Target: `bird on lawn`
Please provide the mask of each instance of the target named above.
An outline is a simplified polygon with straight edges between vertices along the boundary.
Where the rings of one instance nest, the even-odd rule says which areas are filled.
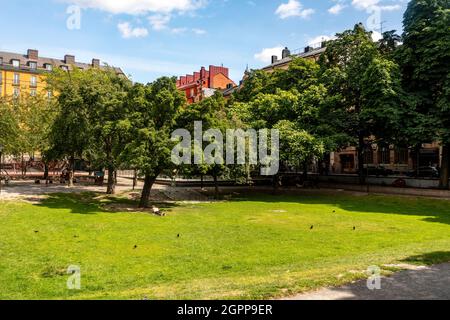
[[[177,238],[180,238],[182,236],[179,234],[178,233]]]
[[[357,230],[356,229],[356,227],[353,227],[353,231]]]
[[[40,232],[36,230],[35,232],[34,230],[34,233],[38,233]]]
[[[137,249],[139,247],[136,245],[135,244],[134,249]]]
[[[313,230],[314,228],[314,226],[312,226],[311,225],[310,230]]]

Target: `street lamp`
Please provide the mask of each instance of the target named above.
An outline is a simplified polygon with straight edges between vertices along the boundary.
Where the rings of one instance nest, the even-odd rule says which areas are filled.
[[[2,155],[4,147],[1,143],[0,146],[0,195],[2,191]]]

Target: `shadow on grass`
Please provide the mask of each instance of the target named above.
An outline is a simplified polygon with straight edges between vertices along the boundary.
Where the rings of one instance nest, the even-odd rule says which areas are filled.
[[[53,194],[43,200],[38,204],[36,206],[54,209],[69,209],[74,214],[79,214],[86,215],[102,213],[119,213],[146,212],[150,213],[151,209],[138,209],[138,201],[111,196],[106,196],[103,194],[91,192],[84,192],[86,193],[60,194]],[[177,204],[152,202],[153,204],[158,206],[162,211],[168,211],[178,206]]]
[[[433,252],[409,257],[401,261],[408,263],[418,264],[425,265],[432,265],[441,263],[450,262],[450,252],[443,251],[439,251],[437,252]]]
[[[348,212],[388,214],[423,217],[422,221],[445,224],[450,225],[450,206],[448,201],[423,198],[393,196],[371,195],[344,193],[325,194],[318,192],[297,192],[293,190],[282,191],[277,195],[270,194],[256,190],[236,190],[236,192],[223,193],[226,199],[233,202],[259,202],[275,204],[294,203],[309,205],[329,205],[331,214],[334,206],[337,213],[341,210]],[[101,212],[139,212],[137,201],[118,197],[108,197],[98,193],[87,192],[76,194],[53,194],[37,205],[57,209],[70,209],[72,213],[83,214],[95,214]],[[162,203],[157,201],[153,203],[165,212],[179,205],[176,204]]]
[[[423,217],[422,221],[445,224],[450,224],[450,204],[448,200],[438,199],[432,199],[416,197],[408,197],[392,195],[387,196],[381,195],[351,194],[350,192],[342,193],[337,192],[332,194],[319,191],[311,191],[281,190],[276,195],[256,190],[252,190],[249,192],[238,191],[232,194],[233,201],[240,202],[245,202],[252,201],[276,204],[277,203],[296,203],[308,205],[328,205],[332,207],[350,212],[374,213],[415,216]]]

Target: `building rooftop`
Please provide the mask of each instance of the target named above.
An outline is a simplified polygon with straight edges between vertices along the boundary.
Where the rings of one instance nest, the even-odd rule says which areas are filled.
[[[39,52],[36,50],[29,49],[27,54],[22,54],[0,51],[0,68],[3,69],[19,70],[27,72],[42,72],[49,71],[47,66],[51,66],[51,68],[58,68],[67,67],[69,71],[74,67],[84,70],[94,67],[106,68],[106,66],[100,64],[100,60],[93,58],[91,63],[83,63],[75,61],[75,56],[71,55],[66,55],[63,60],[53,58],[41,57],[39,56]],[[120,68],[112,67],[118,74],[124,74]],[[13,61],[19,61],[20,65],[18,67],[13,65]],[[35,69],[32,65],[33,62],[37,64]]]
[[[284,58],[280,60],[278,60],[267,66],[261,69],[263,70],[272,69],[290,62],[294,59],[297,58],[306,58],[316,56],[321,54],[325,52],[326,51],[326,47],[322,47],[318,48],[307,47],[304,52],[299,53],[295,53]]]
[[[189,75],[181,76],[177,79],[177,85],[178,89],[182,90],[196,86],[203,83],[203,86],[209,87],[213,87],[213,77],[219,74],[223,74],[227,78],[229,78],[229,69],[222,66],[218,66],[210,65],[208,69],[201,67],[200,71]]]

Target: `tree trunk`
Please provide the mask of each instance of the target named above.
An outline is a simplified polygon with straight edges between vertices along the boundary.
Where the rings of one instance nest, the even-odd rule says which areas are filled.
[[[359,142],[357,151],[358,161],[358,167],[359,183],[362,185],[364,185],[366,181],[365,177],[364,168],[364,150],[365,148],[364,137],[360,132],[359,137]]]
[[[218,178],[216,174],[213,175],[215,189],[215,193],[214,197],[217,201],[219,199],[219,195],[220,191],[219,189]]]
[[[133,191],[135,190],[137,186],[138,180],[137,170],[134,170],[133,181]]]
[[[449,185],[450,171],[449,173],[450,167],[450,146],[448,145],[444,145],[443,148],[442,161],[440,173],[440,188],[448,190],[449,189]]]
[[[22,179],[26,178],[25,177],[25,165],[24,156],[22,152],[21,157],[21,169]]]
[[[49,167],[48,162],[44,162],[44,180],[48,181],[49,177]]]
[[[305,161],[303,164],[303,175],[302,180],[303,178],[303,184],[305,184],[308,180],[308,161]]]
[[[156,180],[156,177],[145,175],[143,191],[142,192],[141,198],[139,206],[141,208],[145,208],[149,207],[150,197],[151,191],[154,184]]]
[[[273,183],[273,193],[275,196],[278,192],[279,184],[279,175],[277,174],[273,176],[272,185]]]
[[[69,187],[73,187],[74,185],[75,162],[75,158],[76,157],[72,156],[69,161],[69,172],[68,170],[69,178],[68,185]]]
[[[112,166],[109,166],[108,169],[108,175],[107,190],[107,194],[109,195],[113,195],[115,194],[116,186],[116,181],[115,174],[116,172]]]

